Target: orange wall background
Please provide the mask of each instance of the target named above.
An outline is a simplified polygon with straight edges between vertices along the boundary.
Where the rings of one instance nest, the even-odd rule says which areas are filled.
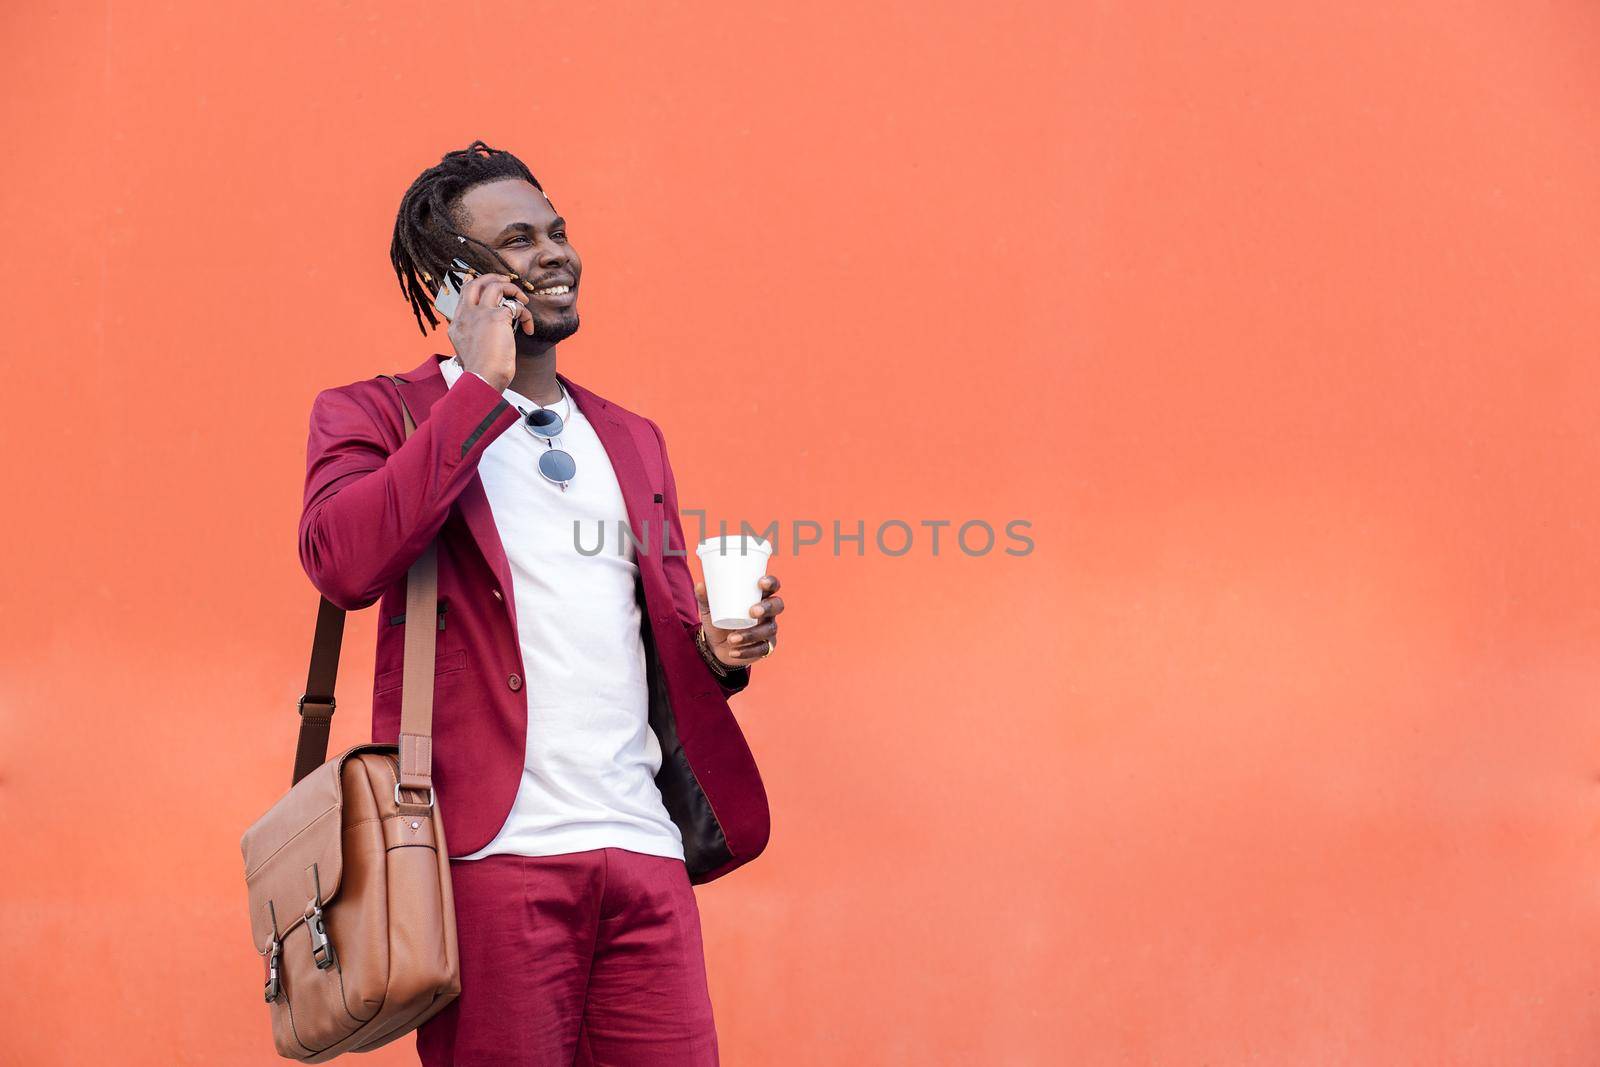
[[[1,1060],[8,1064],[275,1064],[250,937],[237,839],[286,787],[317,598],[295,556],[308,405],[319,388],[410,367],[448,339],[418,335],[386,259],[395,208],[416,173],[477,136],[520,153],[549,189],[585,261],[582,331],[559,347],[564,372],[663,424],[685,505],[736,519],[867,523],[866,555],[780,551],[783,648],[734,703],[772,795],[774,838],[758,862],[698,891],[724,1062],[736,1064],[1593,1064],[1600,1056],[1600,608],[1597,563],[1600,9],[1589,3],[855,4],[552,5],[13,5],[0,19],[9,403],[5,431],[10,566],[0,596]],[[869,532],[886,519],[1029,520],[1032,555],[879,554]],[[350,617],[332,751],[367,739],[374,618]],[[414,1063],[411,1038],[362,1062]]]

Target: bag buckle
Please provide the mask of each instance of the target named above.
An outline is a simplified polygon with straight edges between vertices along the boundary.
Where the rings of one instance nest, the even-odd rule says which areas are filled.
[[[280,968],[281,952],[281,941],[275,936],[270,943],[268,961],[269,965],[268,976],[264,991],[266,1002],[273,1002],[279,997],[282,988]]]
[[[411,802],[403,801],[400,795],[401,786],[397,780],[394,786],[394,799],[397,806]],[[430,809],[435,806],[435,795],[434,788],[430,785],[428,788],[428,797],[426,805]]]
[[[336,699],[331,695],[325,698],[321,697],[313,697],[307,693],[303,693],[299,698],[296,705],[297,713],[303,718],[307,717],[303,707],[308,701],[317,704],[326,704],[328,709],[326,713],[313,715],[311,718],[325,721],[331,719],[336,709]]]
[[[318,968],[325,970],[333,966],[336,962],[335,952],[326,931],[322,907],[313,900],[306,917],[307,926],[311,936],[312,954]]]
[[[282,944],[277,928],[275,909],[270,898],[267,902],[272,929],[272,934],[268,950],[268,978],[264,989],[265,1001],[271,1003],[277,999],[282,990],[280,963],[282,950]]]
[[[317,865],[313,864],[313,873],[316,895],[308,904],[305,914],[307,928],[310,934],[313,958],[318,968],[325,970],[336,965],[336,954],[327,933],[324,919],[320,889],[320,879]]]

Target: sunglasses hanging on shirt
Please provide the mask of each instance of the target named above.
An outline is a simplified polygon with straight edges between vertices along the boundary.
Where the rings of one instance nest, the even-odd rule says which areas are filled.
[[[535,404],[535,410],[530,412],[519,404],[517,408],[522,415],[522,425],[532,435],[545,442],[547,449],[541,454],[537,465],[540,474],[549,481],[559,486],[563,492],[574,477],[576,466],[571,454],[555,446],[555,442],[564,427],[564,420],[555,410]],[[558,381],[558,387],[562,388],[563,398],[568,401],[568,414],[570,418],[571,406],[570,398]]]

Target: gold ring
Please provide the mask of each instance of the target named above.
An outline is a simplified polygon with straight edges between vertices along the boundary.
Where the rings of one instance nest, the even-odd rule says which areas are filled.
[[[769,638],[766,642],[767,650],[763,655],[762,659],[770,656],[774,650],[774,644]]]

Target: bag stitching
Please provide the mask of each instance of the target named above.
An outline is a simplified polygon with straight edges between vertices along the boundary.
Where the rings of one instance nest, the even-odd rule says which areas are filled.
[[[330,812],[338,810],[340,805],[336,803],[321,811],[299,830],[253,868],[246,875],[247,882],[282,851],[295,841],[298,837],[309,831],[313,826]]]

